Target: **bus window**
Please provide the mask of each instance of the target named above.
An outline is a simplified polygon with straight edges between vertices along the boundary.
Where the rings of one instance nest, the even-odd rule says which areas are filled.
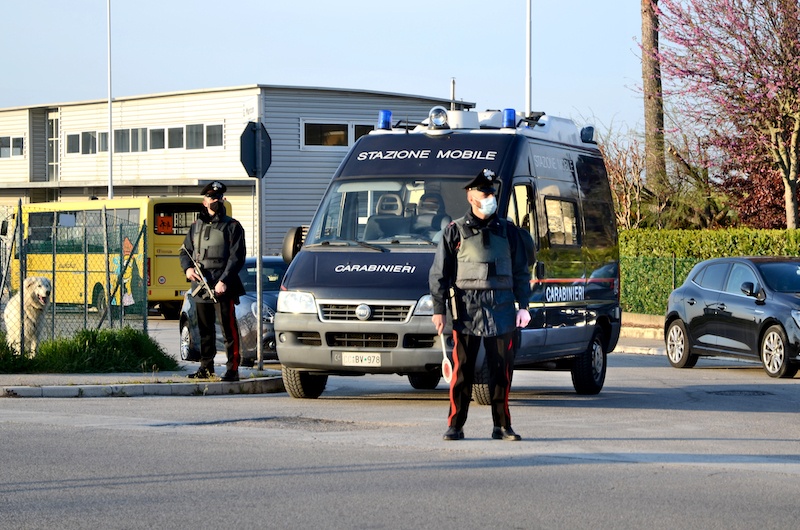
[[[196,219],[202,205],[199,203],[195,204],[187,203],[161,203],[154,205],[154,233],[160,235],[183,235],[187,234],[191,225]]]

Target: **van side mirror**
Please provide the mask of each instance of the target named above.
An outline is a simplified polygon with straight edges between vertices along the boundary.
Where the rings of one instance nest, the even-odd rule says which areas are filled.
[[[293,227],[288,230],[284,238],[282,249],[282,256],[285,263],[289,264],[299,252],[303,244],[303,231],[302,227]]]
[[[545,278],[545,267],[544,262],[536,261],[534,267],[534,279],[541,280]]]

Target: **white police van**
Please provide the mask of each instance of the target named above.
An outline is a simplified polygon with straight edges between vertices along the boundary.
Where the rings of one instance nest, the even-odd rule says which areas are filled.
[[[324,391],[329,375],[359,375],[390,372],[407,376],[414,389],[434,389],[440,381],[442,349],[431,320],[432,308],[427,277],[442,230],[451,220],[463,216],[469,208],[463,187],[484,167],[498,174],[498,213],[532,234],[536,259],[531,264],[530,324],[519,335],[515,369],[571,370],[573,385],[579,394],[597,394],[603,387],[606,371],[606,354],[616,346],[620,328],[618,243],[612,200],[605,167],[589,126],[580,131],[572,121],[539,114],[524,118],[511,109],[489,112],[451,111],[435,106],[426,121],[414,128],[392,127],[390,111],[380,111],[378,129],[357,140],[337,170],[304,239],[300,227],[289,231],[284,242],[284,259],[291,262],[282,284],[275,321],[277,349],[287,393],[297,398],[316,398]],[[479,358],[474,395],[477,403],[488,404],[488,369]]]

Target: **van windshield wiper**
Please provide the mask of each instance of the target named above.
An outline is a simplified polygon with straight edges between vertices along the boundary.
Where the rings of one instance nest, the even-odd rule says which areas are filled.
[[[328,240],[320,242],[316,245],[327,246],[336,246],[345,244],[349,246],[353,244],[356,244],[365,248],[381,252],[386,252],[389,250],[384,247],[357,240],[339,239],[333,241]]]

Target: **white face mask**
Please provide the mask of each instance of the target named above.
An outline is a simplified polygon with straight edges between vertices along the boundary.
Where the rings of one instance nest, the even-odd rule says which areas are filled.
[[[497,202],[495,197],[496,196],[492,195],[488,197],[479,201],[480,205],[479,209],[482,214],[489,216],[495,213],[497,209]]]

